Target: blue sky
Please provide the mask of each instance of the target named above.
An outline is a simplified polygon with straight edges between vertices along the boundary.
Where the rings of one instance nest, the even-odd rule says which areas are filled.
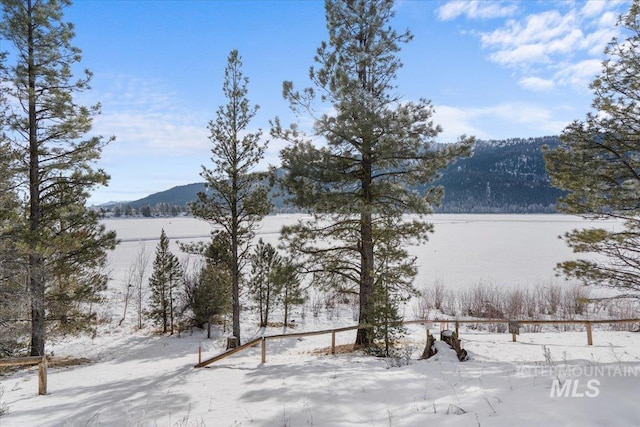
[[[112,177],[110,185],[95,191],[90,203],[133,200],[179,185],[200,181],[201,164],[211,164],[207,122],[215,118],[216,107],[226,102],[222,94],[223,73],[230,50],[238,49],[243,60],[251,103],[261,106],[250,131],[261,129],[267,139],[270,120],[279,115],[285,124],[295,120],[281,94],[282,81],[291,79],[298,88],[309,86],[308,71],[319,43],[327,39],[322,0],[177,1],[161,0],[78,0],[65,12],[65,19],[76,24],[75,45],[83,50],[82,67],[93,71],[92,90],[82,95],[81,103],[102,103],[102,114],[95,119],[94,132],[107,136],[115,135],[117,140],[106,148],[99,163]],[[438,1],[404,0],[396,3],[396,17],[392,24],[397,30],[410,29],[415,38],[399,53],[404,64],[397,77],[398,93],[406,100],[425,98],[432,100],[436,110],[435,121],[445,129],[438,139],[443,142],[454,141],[462,133],[486,139],[556,135],[571,121],[584,118],[593,97],[587,86],[600,69],[604,45],[618,33],[617,16],[628,9],[629,1],[470,1]],[[278,154],[284,143],[271,140],[264,164],[279,164]]]

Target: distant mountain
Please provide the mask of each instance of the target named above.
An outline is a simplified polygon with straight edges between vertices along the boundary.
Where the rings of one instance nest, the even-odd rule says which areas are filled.
[[[559,143],[558,137],[551,137],[482,141],[476,143],[473,156],[467,159],[461,159],[444,170],[440,179],[434,185],[442,185],[445,190],[445,196],[441,207],[437,208],[436,212],[459,213],[554,213],[556,200],[563,192],[551,186],[542,154],[542,146],[557,147]],[[121,203],[137,209],[147,206],[154,207],[162,204],[185,207],[188,203],[196,200],[198,192],[205,191],[205,183],[193,183],[172,188],[129,203]],[[274,195],[272,199],[276,209],[283,209],[282,199]],[[419,185],[418,190],[424,190]]]
[[[536,138],[483,141],[477,142],[472,158],[462,159],[451,165],[442,173],[442,177],[435,183],[444,187],[445,195],[442,206],[438,211],[445,212],[486,213],[490,212],[503,213],[515,213],[554,212],[556,201],[564,192],[551,186],[550,179],[546,170],[541,147],[546,145],[553,149],[559,145],[558,136]]]
[[[177,186],[161,192],[155,193],[141,199],[126,203],[130,206],[137,209],[147,205],[153,207],[161,203],[165,203],[170,205],[185,206],[189,203],[195,201],[199,192],[205,192],[205,182]]]

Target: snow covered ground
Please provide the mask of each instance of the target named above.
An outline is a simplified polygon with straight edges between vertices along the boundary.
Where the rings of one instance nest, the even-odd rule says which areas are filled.
[[[267,341],[267,363],[261,364],[260,345],[203,368],[195,369],[198,345],[203,344],[203,359],[223,351],[224,339],[220,336],[208,341],[202,331],[169,337],[138,333],[122,328],[103,329],[97,338],[69,338],[52,345],[56,357],[82,357],[90,359],[89,363],[74,366],[49,368],[47,396],[37,396],[37,369],[24,370],[2,379],[3,401],[10,411],[0,418],[0,426],[411,426],[640,426],[640,333],[594,330],[594,346],[587,346],[585,331],[529,333],[522,334],[514,344],[509,334],[497,334],[462,328],[461,337],[471,359],[460,363],[453,352],[438,343],[439,353],[430,360],[417,360],[424,347],[425,326],[411,325],[405,344],[412,359],[405,366],[395,366],[388,360],[355,353],[329,355],[330,335]],[[294,331],[324,329],[328,323],[315,319],[308,319]],[[354,331],[337,335],[337,345],[353,343]],[[431,329],[438,337],[439,326],[436,322]],[[266,334],[281,333],[282,329],[272,329]]]
[[[123,241],[112,258],[112,297],[99,314],[103,321],[95,337],[85,336],[54,339],[46,346],[56,360],[77,359],[81,362],[49,367],[47,396],[38,396],[37,368],[25,369],[0,377],[0,408],[8,411],[0,417],[0,427],[63,426],[422,426],[640,426],[640,333],[611,331],[594,327],[593,346],[587,346],[585,330],[564,331],[551,327],[540,333],[522,333],[514,344],[510,336],[462,326],[460,332],[470,360],[460,363],[453,352],[438,343],[439,353],[429,360],[417,360],[425,347],[425,325],[411,325],[403,342],[405,356],[394,361],[352,352],[329,355],[330,335],[267,341],[267,362],[262,365],[260,345],[203,368],[193,368],[198,361],[198,346],[202,346],[204,359],[223,352],[226,334],[216,328],[212,340],[199,330],[177,336],[163,336],[135,329],[135,313],[131,309],[126,322],[118,326],[122,311],[118,294],[128,266],[146,239],[148,252],[152,257],[160,227],[164,227],[169,237],[190,240],[208,233],[207,226],[197,229],[186,219],[152,220],[153,230],[144,229],[134,220],[113,221]],[[453,254],[466,260],[465,269],[502,270],[513,276],[553,263],[553,259],[538,260],[532,254],[548,255],[552,250],[528,242],[516,256],[529,262],[505,261],[506,256],[486,249],[497,245],[489,237],[501,229],[522,244],[521,235],[547,230],[555,248],[557,234],[575,225],[559,217],[510,216],[506,221],[489,215],[480,219],[444,216],[435,218],[440,231],[424,251],[424,264],[437,257],[441,264]],[[339,307],[330,313],[295,315],[296,325],[290,332],[322,330],[355,324],[351,307]],[[245,316],[242,335],[245,341],[260,336],[255,317]],[[348,348],[356,336],[354,331],[337,334],[337,344]],[[278,227],[264,227],[261,235],[276,239]],[[433,323],[429,330],[438,337],[441,325]],[[282,328],[269,328],[265,335],[282,334]],[[464,243],[463,236],[476,235],[473,245]],[[485,253],[486,259],[466,259]],[[448,285],[449,277],[439,277]]]

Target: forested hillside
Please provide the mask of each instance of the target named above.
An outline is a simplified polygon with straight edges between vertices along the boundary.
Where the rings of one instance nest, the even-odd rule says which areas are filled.
[[[551,186],[542,154],[542,148],[545,144],[552,148],[557,146],[559,142],[558,137],[551,136],[537,138],[482,141],[476,143],[473,156],[456,162],[443,171],[442,176],[436,183],[445,187],[445,196],[441,207],[437,208],[435,212],[452,213],[555,213],[555,202],[562,192]],[[195,200],[197,192],[206,190],[203,182],[174,187],[165,191],[152,194],[142,199],[103,207],[119,215],[175,215],[186,212],[188,203]],[[275,194],[272,198],[276,213],[289,210]]]
[[[555,211],[555,202],[562,192],[551,186],[542,154],[542,148],[545,144],[552,148],[557,146],[559,142],[558,137],[543,137],[539,138],[480,141],[475,145],[473,157],[460,160],[444,171],[438,183],[446,189],[442,207],[437,211],[453,213],[548,213]]]

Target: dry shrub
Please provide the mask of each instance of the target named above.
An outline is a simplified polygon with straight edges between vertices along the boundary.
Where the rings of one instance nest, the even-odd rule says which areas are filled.
[[[515,319],[541,319],[548,317],[563,319],[573,319],[591,314],[598,307],[589,300],[589,288],[579,284],[569,284],[565,286],[550,284],[533,288],[501,288],[496,286],[480,283],[468,288],[455,291],[448,290],[441,282],[436,282],[432,285],[424,288],[414,303],[413,308],[415,317],[425,319],[434,311],[436,316],[440,313],[453,316],[466,316],[482,318]],[[528,329],[538,331],[540,327],[534,326]],[[491,328],[497,330],[504,328],[496,326]]]

